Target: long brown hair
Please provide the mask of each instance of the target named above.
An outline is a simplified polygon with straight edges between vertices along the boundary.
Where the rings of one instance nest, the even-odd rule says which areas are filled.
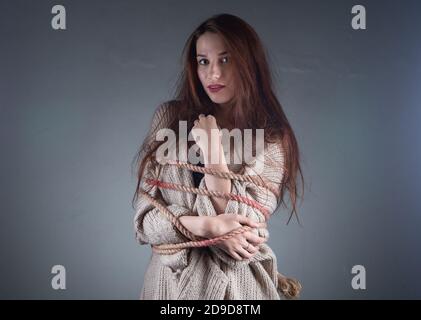
[[[216,33],[221,36],[225,43],[227,51],[231,53],[234,70],[235,92],[233,105],[232,120],[235,128],[244,129],[252,129],[253,134],[257,128],[265,128],[265,142],[281,142],[285,153],[285,167],[280,200],[277,209],[281,203],[287,207],[284,197],[287,190],[289,194],[292,207],[288,223],[294,213],[298,219],[296,207],[298,198],[297,185],[298,174],[300,175],[302,184],[302,195],[304,191],[304,181],[300,165],[298,145],[293,131],[273,90],[272,78],[264,47],[257,34],[251,26],[238,17],[228,14],[220,14],[211,17],[199,25],[188,38],[182,53],[183,69],[178,80],[176,88],[175,99],[169,102],[170,109],[177,111],[171,113],[171,119],[167,127],[178,133],[178,121],[186,121],[189,132],[200,114],[213,114],[217,105],[212,102],[203,88],[197,74],[196,43],[199,37],[206,32]],[[133,204],[138,198],[141,179],[147,162],[154,161],[154,153],[162,142],[155,141],[152,145],[144,142],[136,156],[137,172],[137,187],[133,200]]]

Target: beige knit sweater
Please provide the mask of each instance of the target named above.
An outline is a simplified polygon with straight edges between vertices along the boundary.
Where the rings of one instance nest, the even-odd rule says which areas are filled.
[[[278,287],[277,276],[277,258],[267,243],[260,246],[260,251],[249,260],[237,261],[222,250],[216,247],[196,248],[186,249],[171,255],[160,255],[153,252],[146,271],[140,298],[149,300],[162,299],[230,300],[237,299],[245,300],[284,299]],[[210,197],[156,187],[151,187],[145,184],[145,179],[150,178],[194,187],[192,171],[169,165],[152,167],[148,162],[141,184],[143,190],[149,190],[150,195],[165,202],[169,210],[179,217],[183,215],[216,216],[216,213]],[[155,208],[144,198],[140,196],[136,203],[136,210],[134,221],[136,238],[139,243],[153,245],[183,242],[187,239]],[[281,144],[267,144],[263,155],[258,155],[254,161],[241,169],[242,165],[228,164],[228,168],[233,172],[245,174],[253,174],[253,166],[259,161],[264,161],[264,170],[262,175],[280,186],[283,176],[283,165],[284,159]],[[247,182],[232,180],[232,193],[254,199],[267,208],[272,214],[279,200],[268,190]],[[233,200],[229,200],[224,213],[244,215],[260,222],[265,221],[263,213],[245,204]],[[171,110],[170,103],[165,103],[156,109],[153,119],[151,129],[147,137],[148,141],[155,139],[156,130],[168,125]],[[255,232],[264,237],[269,237],[267,229],[260,229]],[[203,177],[198,188],[207,188]]]

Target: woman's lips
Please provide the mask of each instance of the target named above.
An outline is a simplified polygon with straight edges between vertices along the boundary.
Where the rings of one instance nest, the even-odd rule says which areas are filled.
[[[223,89],[226,86],[220,85],[211,85],[209,86],[208,87],[209,91],[212,91],[210,92],[215,93]]]

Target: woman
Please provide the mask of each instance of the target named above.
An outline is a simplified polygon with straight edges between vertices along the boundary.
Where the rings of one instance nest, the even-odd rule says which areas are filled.
[[[292,206],[290,217],[296,212],[297,189],[296,180],[299,172],[302,179],[297,142],[286,117],[273,91],[269,69],[263,46],[258,36],[251,26],[236,16],[221,13],[206,20],[190,36],[183,51],[184,68],[180,78],[175,99],[162,104],[155,112],[150,131],[138,153],[138,182],[134,199],[136,213],[134,221],[137,240],[142,244],[158,245],[185,242],[186,239],[164,215],[141,195],[141,190],[147,190],[148,195],[160,200],[185,228],[195,236],[203,238],[214,238],[228,233],[243,226],[247,226],[251,229],[209,247],[184,249],[172,254],[161,254],[153,253],[145,275],[141,299],[281,299],[286,293],[278,275],[276,257],[266,242],[269,235],[265,223],[267,217],[254,207],[237,200],[180,191],[146,183],[152,179],[212,191],[230,193],[256,202],[272,214],[281,203],[285,205],[284,197],[288,190]],[[223,172],[230,172],[248,175],[256,175],[272,187],[264,188],[248,181],[225,179],[208,173],[202,174],[161,162],[163,141],[157,138],[157,132],[166,127],[176,133],[176,143],[166,149],[181,151],[181,141],[198,152],[188,153],[188,162],[200,153],[201,166]],[[251,142],[237,144],[231,149],[231,141],[224,138],[226,133],[235,128],[240,130],[253,129]],[[193,139],[186,142],[181,133],[180,124],[184,121]],[[256,157],[244,161],[245,150],[251,147]],[[259,139],[258,129],[264,129],[263,139]],[[212,136],[215,129],[219,134]]]

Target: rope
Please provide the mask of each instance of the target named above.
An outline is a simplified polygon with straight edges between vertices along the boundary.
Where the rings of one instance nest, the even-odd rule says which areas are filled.
[[[151,196],[145,191],[140,189],[140,193],[154,206],[162,213],[163,213],[168,220],[187,238],[190,239],[197,239],[197,237],[182,225],[178,218],[174,216],[172,212],[165,206],[162,204],[157,200]]]
[[[251,230],[250,226],[242,226],[224,235],[210,239],[201,238],[196,236],[183,226],[179,220],[166,206],[156,199],[151,196],[144,190],[140,189],[140,193],[172,223],[183,236],[189,240],[181,243],[169,244],[153,245],[152,250],[157,253],[163,255],[169,255],[179,252],[184,249],[214,246],[234,236]],[[244,203],[262,212],[267,221],[270,216],[269,210],[261,205],[256,201],[252,199],[234,194],[198,188],[188,187],[178,184],[165,182],[155,179],[147,179],[145,183],[157,187],[202,195],[224,198],[229,200],[233,200]],[[231,179],[251,182],[258,186],[266,188],[276,195],[280,195],[278,191],[270,186],[267,181],[260,182],[255,176],[236,174],[230,171],[224,172],[213,169],[197,166],[184,162],[169,160],[164,164],[173,165],[193,171],[216,176],[226,179]],[[279,272],[277,275],[277,286],[282,292],[287,299],[297,298],[302,288],[301,284],[295,279],[286,277]]]
[[[153,248],[155,252],[162,254],[170,254],[167,252],[171,251],[170,255],[171,254],[175,253],[183,249],[194,247],[196,248],[200,247],[204,247],[213,246],[234,236],[251,230],[252,228],[248,226],[243,226],[236,229],[222,236],[217,237],[200,241],[192,241],[175,244],[167,244],[161,245],[157,248],[158,247]]]
[[[188,169],[188,170],[205,174],[210,174],[216,176],[220,178],[229,179],[234,179],[240,181],[253,183],[257,186],[265,188],[269,190],[278,197],[280,196],[280,191],[269,184],[272,183],[264,177],[259,178],[255,176],[249,175],[244,175],[238,174],[231,172],[224,172],[220,171],[210,168],[202,167],[193,165],[189,163],[176,160],[166,160],[165,164],[172,165],[182,168]]]
[[[183,185],[173,183],[165,182],[159,180],[153,179],[147,179],[146,183],[150,185],[157,186],[162,188],[175,190],[209,196],[215,197],[224,198],[228,200],[235,200],[246,204],[262,212],[265,217],[265,220],[268,220],[270,215],[269,210],[261,205],[256,201],[243,196],[211,190],[200,188],[187,187]]]

